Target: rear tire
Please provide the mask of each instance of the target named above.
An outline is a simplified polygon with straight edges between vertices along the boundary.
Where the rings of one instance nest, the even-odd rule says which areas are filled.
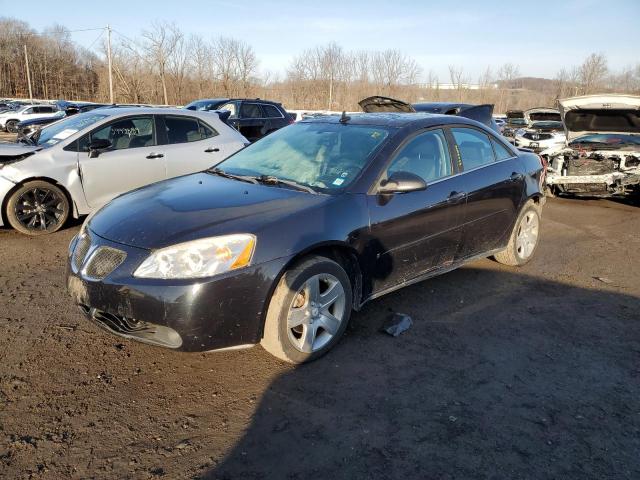
[[[522,266],[529,262],[533,257],[539,243],[540,229],[540,207],[532,201],[528,201],[522,209],[516,221],[507,246],[503,251],[494,255],[494,259],[499,263],[511,266]]]
[[[311,256],[286,271],[280,280],[269,303],[263,337],[261,344],[269,353],[287,362],[297,364],[313,361],[325,354],[339,341],[347,326],[350,317],[352,305],[352,288],[348,275],[339,264],[325,257]]]
[[[17,133],[17,124],[20,123],[16,120],[10,120],[6,122],[5,127],[8,133]]]
[[[70,203],[65,193],[57,186],[45,181],[36,180],[27,182],[15,191],[10,197],[7,203],[6,214],[9,224],[16,230],[26,235],[37,236],[51,233],[60,230],[68,218],[70,210]]]

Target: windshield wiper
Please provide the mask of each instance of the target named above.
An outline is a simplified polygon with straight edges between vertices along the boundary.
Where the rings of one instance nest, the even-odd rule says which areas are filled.
[[[208,169],[207,172],[220,176],[227,178],[243,181],[248,183],[257,184],[258,182],[255,177],[250,176],[246,176],[233,174],[226,172],[219,168]]]
[[[318,192],[311,187],[307,185],[296,182],[292,180],[284,179],[269,175],[262,175],[260,176],[254,177],[259,183],[269,185],[285,185],[297,190],[315,194]]]

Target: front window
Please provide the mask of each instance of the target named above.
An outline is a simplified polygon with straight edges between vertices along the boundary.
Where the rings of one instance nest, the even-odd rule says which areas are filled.
[[[412,173],[420,177],[428,183],[452,174],[452,170],[450,157],[446,139],[442,130],[436,130],[428,131],[417,136],[408,142],[397,155],[387,171],[387,176],[400,171]]]
[[[89,112],[72,116],[45,127],[40,131],[37,140],[38,145],[49,147],[53,146],[80,131],[94,124],[107,117],[107,115]]]
[[[237,118],[236,104],[234,102],[230,102],[216,108],[218,110],[223,111],[221,110],[226,110],[230,112],[230,117],[228,118]]]
[[[328,191],[348,186],[359,174],[367,164],[372,154],[383,142],[390,133],[387,129],[380,127],[326,123],[299,123],[281,129],[240,151],[216,166],[227,173],[254,177],[271,176],[310,186],[316,189]]]

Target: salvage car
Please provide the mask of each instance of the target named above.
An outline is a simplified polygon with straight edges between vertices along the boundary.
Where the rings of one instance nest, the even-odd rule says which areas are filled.
[[[45,127],[29,137],[21,137],[17,143],[0,143],[0,204],[2,208],[0,225],[8,224],[18,231],[30,235],[38,235],[55,232],[62,227],[69,216],[77,217],[88,214],[121,193],[161,180],[202,170],[215,164],[247,145],[247,140],[222,120],[229,112],[194,112],[178,109],[130,108],[101,108],[69,117]]]
[[[59,105],[60,110],[52,117],[41,117],[22,121],[17,124],[16,131],[20,136],[30,136],[45,126],[58,121],[63,118],[71,116],[80,113],[89,111],[106,106],[105,104],[95,104],[91,103],[77,104],[73,104],[67,102],[63,105]]]
[[[352,311],[386,293],[453,269],[474,259],[490,256],[507,265],[520,266],[532,259],[539,239],[544,168],[537,154],[515,150],[486,126],[463,117],[426,114],[371,113],[306,119],[284,128],[234,154],[211,170],[162,182],[119,196],[87,219],[69,247],[67,288],[82,312],[100,327],[123,337],[186,352],[246,347],[259,343],[272,354],[288,362],[301,363],[320,357],[336,344],[346,328]]]
[[[540,153],[549,162],[548,188],[551,194],[570,194],[578,196],[591,196],[602,197],[640,195],[640,96],[607,94],[575,97],[559,100],[560,108],[565,127],[567,142],[563,145],[550,148]]]
[[[277,130],[294,122],[295,118],[288,114],[280,103],[258,99],[232,99],[220,98],[213,99],[196,100],[185,107],[185,109],[206,111],[213,110],[225,110],[230,112],[228,123],[239,131],[244,137],[253,142]]]
[[[410,104],[401,100],[380,96],[371,96],[360,101],[359,105],[365,113],[395,112],[398,113],[412,113],[419,112],[449,115],[457,115],[472,119],[484,124],[496,132],[500,131],[498,126],[493,117],[493,110],[494,106],[490,104],[474,105],[461,103],[441,102],[427,102]]]
[[[10,133],[17,133],[17,126],[20,121],[41,118],[50,118],[58,115],[58,110],[56,106],[44,104],[42,105],[28,105],[14,111],[11,111],[0,114],[0,131],[4,130]]]
[[[534,121],[527,127],[516,130],[514,137],[514,145],[519,148],[525,148],[530,149],[537,153],[552,147],[559,145],[564,145],[566,141],[566,137],[564,129],[564,124],[560,121],[544,121]]]

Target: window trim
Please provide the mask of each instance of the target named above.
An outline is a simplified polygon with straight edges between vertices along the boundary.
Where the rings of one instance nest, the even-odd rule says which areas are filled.
[[[446,125],[435,125],[437,126],[423,127],[413,132],[402,140],[402,142],[393,150],[384,164],[381,168],[376,178],[367,191],[367,195],[378,195],[378,188],[382,180],[388,178],[386,174],[391,164],[406,145],[415,138],[420,135],[433,130],[441,130],[445,139],[449,153],[449,160],[452,173],[449,175],[430,182],[424,182],[428,185],[440,182],[440,181],[447,180],[457,175],[457,170],[453,161],[451,149],[447,138]]]

